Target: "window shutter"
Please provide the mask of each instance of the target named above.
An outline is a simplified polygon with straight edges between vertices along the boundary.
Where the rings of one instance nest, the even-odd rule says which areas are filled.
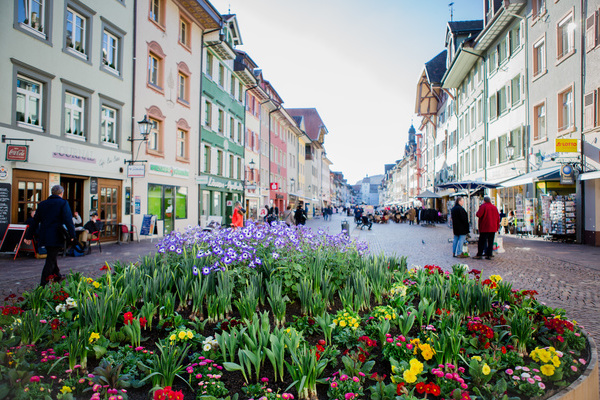
[[[584,95],[584,129],[592,128],[595,124],[595,92],[591,92]]]
[[[596,13],[593,14],[586,19],[586,51],[590,51],[596,46],[597,42]]]

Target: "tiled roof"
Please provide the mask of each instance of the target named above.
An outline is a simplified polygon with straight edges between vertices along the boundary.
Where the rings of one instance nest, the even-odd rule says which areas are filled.
[[[447,50],[444,50],[436,56],[425,64],[426,69],[428,78],[431,84],[436,84],[441,83],[442,78],[446,70],[446,64]]]
[[[483,20],[471,20],[469,21],[452,21],[448,22],[448,26],[451,31],[455,33],[468,32],[477,31],[481,31],[483,28]]]
[[[326,129],[325,125],[317,111],[316,108],[286,108],[286,111],[293,117],[303,117],[304,119],[306,133],[312,141],[318,140],[321,128],[325,128]]]

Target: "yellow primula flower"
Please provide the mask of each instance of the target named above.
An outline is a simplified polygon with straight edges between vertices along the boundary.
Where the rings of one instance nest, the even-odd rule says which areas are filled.
[[[540,360],[544,363],[548,363],[550,360],[552,355],[551,354],[549,351],[541,349],[538,353]]]
[[[99,333],[92,332],[90,335],[89,339],[89,343],[91,343],[95,340],[99,339],[100,337]]]
[[[553,364],[555,367],[559,367],[561,364],[559,357],[555,355],[551,360]]]
[[[172,334],[169,339],[171,341],[175,341],[177,338],[175,334]]]
[[[385,319],[390,320],[392,319],[390,314],[386,314],[385,317]]]
[[[178,334],[179,339],[181,339],[182,340],[186,338],[186,332],[184,331],[180,331]]]
[[[498,275],[491,275],[489,279],[496,283],[497,283],[501,281],[502,281],[502,277]]]
[[[93,285],[97,290],[100,286],[100,283],[96,281],[95,282],[94,280]]]
[[[553,365],[547,364],[542,366],[541,365],[540,369],[543,375],[550,376],[554,375],[555,371],[555,367]]]
[[[395,375],[397,368],[395,365],[392,365],[391,369],[392,373],[394,373]]]
[[[334,318],[333,323],[337,325],[339,321],[336,319],[335,320]]]
[[[410,370],[405,370],[403,374],[403,379],[408,383],[413,383],[415,382],[417,378],[415,373],[414,373]]]
[[[91,284],[94,280],[91,278],[87,278],[87,283]]]
[[[340,322],[339,320],[339,326],[344,327],[348,324],[346,322],[345,320],[341,320]]]
[[[482,361],[481,357],[476,355],[471,357],[473,358],[472,359],[476,360],[480,362]]]
[[[410,371],[412,371],[415,375],[421,373],[423,370],[423,364],[416,359],[415,360],[414,358],[410,360]]]
[[[356,328],[360,327],[359,326],[358,322],[357,324],[356,322],[353,327]]]
[[[193,331],[187,331],[187,337],[190,339],[192,339],[194,336],[192,332]]]
[[[68,386],[63,386],[60,391],[60,392],[64,394],[67,393],[72,393],[72,389]]]
[[[483,365],[482,369],[482,373],[487,376],[488,375],[490,374],[491,370],[491,369],[487,363]]]

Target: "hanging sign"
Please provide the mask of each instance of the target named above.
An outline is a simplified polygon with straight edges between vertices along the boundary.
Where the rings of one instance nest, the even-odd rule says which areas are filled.
[[[573,153],[573,152],[577,153],[578,151],[578,139],[556,139],[556,152],[563,153]]]
[[[134,178],[145,177],[145,165],[143,164],[131,164],[127,166],[127,177],[130,178]]]
[[[19,145],[7,144],[6,151],[6,156],[5,161],[13,161],[28,162],[28,154],[29,145]]]
[[[575,183],[573,166],[570,164],[566,164],[561,166],[560,171],[560,184],[563,185],[572,185]]]
[[[91,177],[90,180],[90,194],[93,195],[98,194],[98,178],[96,177]]]
[[[278,190],[278,184],[277,182],[273,182],[271,183],[270,184],[270,189],[273,190]]]

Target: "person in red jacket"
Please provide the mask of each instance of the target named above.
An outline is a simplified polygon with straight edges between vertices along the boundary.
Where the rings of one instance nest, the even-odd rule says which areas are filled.
[[[476,214],[479,220],[479,230],[478,253],[472,258],[481,259],[484,254],[486,259],[490,260],[492,256],[493,246],[495,234],[498,230],[500,226],[500,215],[497,208],[492,204],[489,196],[484,196],[484,202],[480,207]]]
[[[242,207],[240,202],[239,201],[235,203],[235,207],[233,212],[232,221],[232,226],[235,228],[239,228],[243,227],[243,215],[245,211]]]

